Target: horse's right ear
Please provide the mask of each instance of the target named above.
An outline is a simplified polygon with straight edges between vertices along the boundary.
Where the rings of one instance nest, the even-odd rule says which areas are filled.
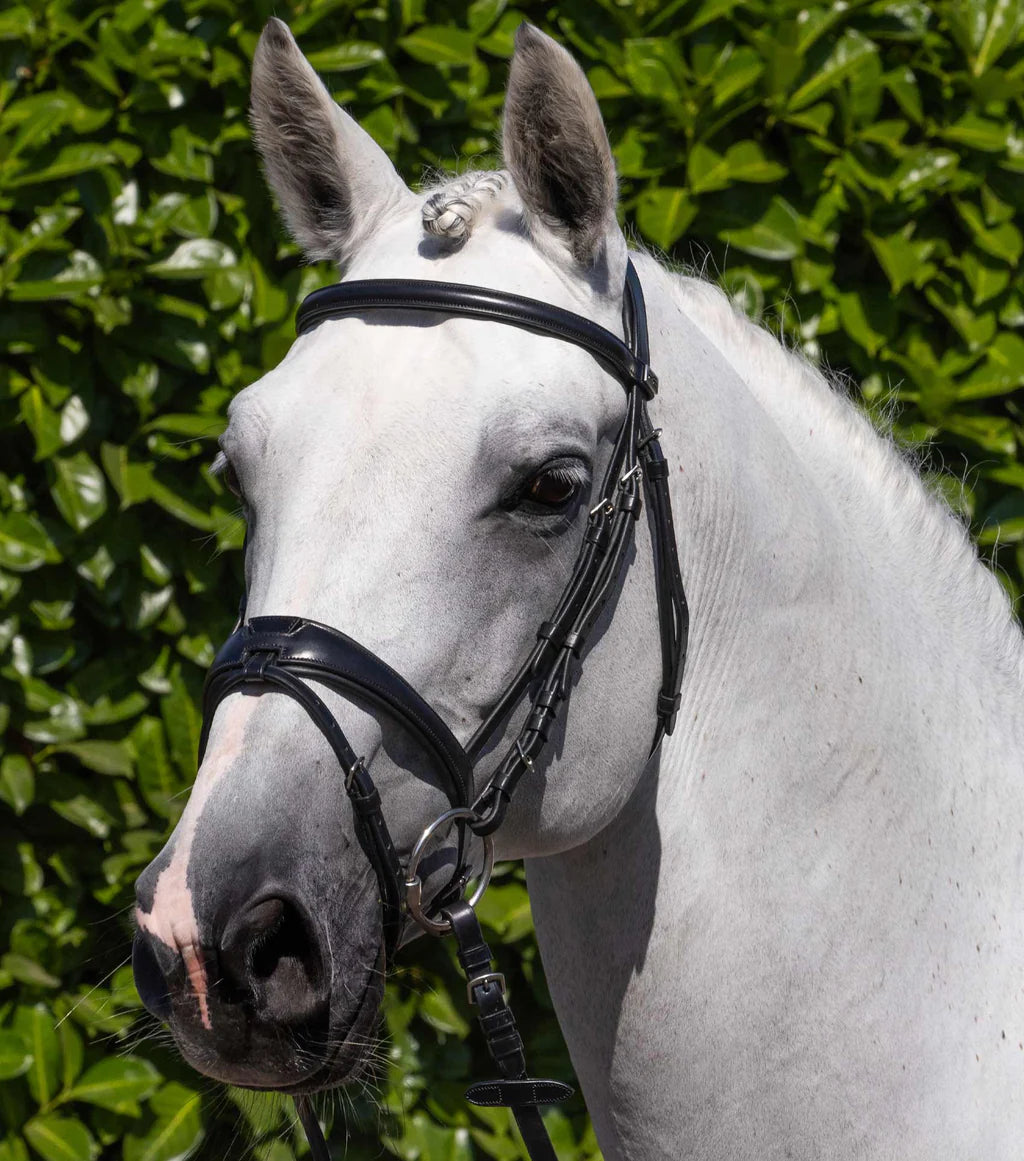
[[[310,259],[328,258],[345,265],[379,219],[412,195],[381,148],[333,99],[298,47],[286,24],[273,17],[262,32],[254,57],[251,90],[251,117],[256,144],[262,157],[268,179],[292,235]]]

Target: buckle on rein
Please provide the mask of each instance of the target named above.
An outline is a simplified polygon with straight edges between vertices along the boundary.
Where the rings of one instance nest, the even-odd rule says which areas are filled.
[[[470,821],[477,818],[476,813],[467,807],[456,807],[443,813],[423,830],[412,850],[405,874],[405,908],[417,924],[430,935],[440,936],[448,934],[453,930],[449,920],[431,918],[422,910],[422,882],[417,872],[428,842],[438,829],[454,821]],[[494,858],[493,840],[490,835],[482,836],[484,860],[476,889],[467,901],[470,908],[475,907],[485,893],[493,872]]]

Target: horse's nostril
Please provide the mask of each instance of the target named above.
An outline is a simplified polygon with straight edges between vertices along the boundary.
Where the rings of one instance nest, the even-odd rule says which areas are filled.
[[[136,933],[132,947],[132,963],[134,979],[138,993],[146,1009],[165,1022],[170,1016],[171,1002],[166,977],[149,940],[140,933]]]
[[[219,961],[224,985],[235,997],[251,1005],[271,1021],[293,1025],[310,1020],[320,1013],[326,1003],[321,956],[308,924],[296,906],[286,899],[271,897],[261,899],[247,907],[228,927],[221,942]]]

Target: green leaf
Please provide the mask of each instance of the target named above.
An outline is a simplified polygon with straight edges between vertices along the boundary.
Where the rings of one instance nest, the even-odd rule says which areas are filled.
[[[759,219],[748,226],[722,228],[718,232],[721,239],[740,250],[759,257],[777,261],[792,259],[803,251],[803,243],[799,215],[789,203],[776,195]]]
[[[201,278],[226,268],[236,266],[237,256],[223,243],[210,238],[193,238],[182,241],[166,259],[149,266],[149,273],[165,279],[177,280]]]
[[[177,797],[182,788],[182,784],[174,773],[168,758],[163,728],[159,719],[145,716],[136,726],[132,735],[134,747],[137,755],[136,772],[139,788],[147,804],[153,812],[166,819],[176,818],[184,805]]]
[[[942,136],[947,140],[979,150],[989,152],[1002,152],[1007,148],[1010,131],[1010,125],[982,117],[972,112],[967,112],[958,121],[942,130]]]
[[[50,491],[59,511],[70,526],[77,532],[82,532],[103,515],[107,508],[106,488],[103,476],[99,468],[84,450],[67,457],[56,457],[52,461],[56,479]]]
[[[764,72],[765,64],[759,53],[749,46],[742,46],[731,52],[721,66],[717,69],[712,81],[713,99],[713,108],[720,108],[739,95],[748,96],[756,82]]]
[[[476,61],[475,39],[472,33],[452,27],[437,25],[423,25],[412,34],[399,38],[398,43],[415,60],[428,64],[444,64],[467,65]]]
[[[730,180],[755,183],[765,183],[779,180],[788,173],[785,166],[766,157],[760,145],[751,139],[734,143],[726,151],[724,159]]]
[[[1004,417],[982,415],[970,416],[950,414],[944,418],[944,427],[951,435],[958,436],[978,446],[986,452],[1004,456],[1013,456],[1016,449],[1016,438],[1012,422]]]
[[[463,1039],[470,1033],[470,1025],[455,1007],[450,996],[445,988],[441,986],[435,988],[424,996],[420,1006],[420,1014],[430,1025],[440,1032],[455,1035]]]
[[[53,811],[68,822],[85,830],[96,839],[104,839],[108,837],[115,825],[115,820],[107,810],[98,802],[84,794],[77,794],[63,800],[50,802],[50,806]]]
[[[0,1080],[9,1080],[22,1075],[28,1071],[33,1062],[32,1054],[22,1037],[12,1032],[6,1031],[0,1031]]]
[[[923,285],[938,268],[926,260],[934,248],[932,243],[925,241],[915,241],[913,237],[916,223],[909,222],[899,231],[883,237],[866,231],[865,236],[887,277],[892,291],[897,294],[906,284]]]
[[[6,180],[6,186],[13,188],[36,185],[94,171],[104,165],[118,165],[121,160],[118,154],[108,146],[92,142],[79,142],[63,146],[49,164],[31,167],[27,171]]]
[[[198,707],[201,688],[189,689],[181,664],[176,664],[171,674],[171,692],[161,699],[160,706],[172,759],[185,778],[191,778],[195,775],[202,722]]]
[[[1014,42],[1020,30],[1024,16],[1017,0],[960,0],[949,6],[944,15],[955,37],[968,58],[973,74],[978,77],[982,76]]]
[[[915,74],[910,67],[903,65],[890,71],[883,76],[883,83],[889,90],[905,115],[915,122],[920,123],[923,118],[923,105]]]
[[[1002,293],[1010,283],[1010,271],[1004,266],[988,261],[975,251],[971,250],[964,254],[960,265],[973,293],[973,304],[979,306]]]
[[[13,1024],[14,1030],[24,1042],[32,1057],[32,1063],[26,1075],[31,1095],[39,1105],[46,1105],[56,1094],[58,1083],[59,1045],[54,1026],[56,1022],[51,1011],[41,1003],[33,1007],[21,1006],[16,1009]]]
[[[667,251],[684,232],[696,215],[697,208],[686,190],[680,188],[662,187],[642,192],[637,204],[637,222],[643,234],[662,249]]]
[[[863,65],[866,59],[877,54],[877,46],[858,30],[850,28],[846,30],[836,43],[829,55],[818,70],[793,93],[786,103],[786,108],[791,111],[797,111],[812,104],[843,81]]]
[[[50,752],[71,754],[86,768],[105,775],[132,778],[134,771],[134,754],[129,743],[122,741],[87,740],[80,742],[54,746]]]
[[[454,1128],[438,1125],[421,1110],[417,1110],[412,1116],[402,1120],[400,1138],[389,1137],[385,1139],[389,1149],[403,1159],[428,1161],[473,1161],[474,1153],[469,1132],[465,1127]]]
[[[627,78],[639,96],[662,102],[673,103],[678,101],[685,85],[686,66],[673,42],[666,38],[641,38],[627,40],[624,45],[624,67]]]
[[[696,11],[683,30],[686,35],[690,35],[706,25],[731,13],[739,4],[742,0],[702,0]]]
[[[986,224],[981,209],[974,203],[962,198],[954,199],[954,204],[962,219],[970,229],[975,244],[988,254],[1015,267],[1024,251],[1024,238],[1018,228],[1011,222],[1004,222],[991,228]]]
[[[386,53],[381,46],[368,42],[351,40],[337,46],[308,54],[309,63],[317,70],[327,72],[346,72],[365,68],[386,60]]]
[[[55,988],[60,986],[61,980],[49,972],[37,961],[26,955],[14,952],[9,952],[0,957],[0,971],[5,972],[16,981],[32,988]]]
[[[99,289],[104,279],[103,269],[95,258],[86,252],[76,250],[69,255],[65,264],[48,278],[35,280],[20,280],[9,289],[9,296],[15,301],[40,301],[60,299],[74,299],[84,292]]]
[[[887,320],[889,316],[889,304],[886,298],[859,291],[852,291],[839,294],[838,301],[840,316],[844,328],[851,338],[867,351],[871,355],[876,355],[886,340]]]
[[[59,562],[61,557],[42,524],[33,516],[26,513],[14,512],[0,518],[0,566],[19,572],[33,571],[45,564]]]
[[[203,1139],[204,1131],[200,1116],[201,1096],[179,1084],[167,1084],[153,1099],[153,1108],[162,1114],[153,1126],[143,1134],[129,1133],[123,1140],[123,1161],[183,1161]]]
[[[40,387],[32,386],[22,394],[19,404],[19,410],[22,418],[32,432],[36,445],[35,460],[40,461],[46,459],[63,444],[60,415],[46,403]]]
[[[213,176],[213,166],[212,159],[206,151],[207,145],[201,138],[196,136],[185,124],[179,124],[170,132],[171,147],[161,156],[150,157],[148,163],[160,172],[179,179],[206,182],[210,182]]]
[[[0,1140],[0,1161],[30,1161],[29,1152],[22,1138],[11,1134]],[[0,29],[4,18],[0,13]]]
[[[45,1161],[92,1161],[99,1155],[99,1146],[86,1127],[78,1119],[52,1114],[35,1116],[24,1128],[24,1136]]]
[[[101,447],[101,462],[108,478],[121,500],[121,508],[125,509],[150,497],[152,483],[152,465],[138,463],[130,461],[126,447],[105,443]]]
[[[35,776],[32,764],[25,756],[18,754],[7,754],[0,761],[0,799],[8,803],[17,815],[21,816],[33,802],[35,795]]]
[[[727,188],[729,183],[728,165],[724,157],[699,141],[693,146],[687,159],[687,174],[691,188],[696,194]]]
[[[979,399],[1007,394],[1024,388],[1024,338],[1011,332],[1003,332],[987,347],[985,361],[968,376],[959,387],[957,394],[960,399]]]
[[[467,20],[470,30],[476,35],[481,35],[487,32],[494,24],[504,11],[507,5],[507,0],[473,0],[467,11]]]
[[[135,1117],[140,1115],[139,1102],[148,1098],[155,1092],[161,1078],[156,1068],[148,1061],[138,1057],[129,1056],[103,1060],[89,1067],[75,1085],[61,1096],[61,1102],[79,1101],[105,1108],[112,1112]]]
[[[1003,497],[986,512],[978,538],[979,542],[983,544],[1010,543],[1024,543],[1024,492],[1014,491]]]

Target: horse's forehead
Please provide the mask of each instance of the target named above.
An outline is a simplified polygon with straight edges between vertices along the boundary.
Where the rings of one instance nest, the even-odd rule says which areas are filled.
[[[237,421],[252,412],[263,418],[274,442],[313,454],[342,432],[350,461],[365,447],[377,446],[383,438],[391,449],[422,450],[444,437],[446,457],[460,458],[460,447],[473,450],[487,433],[564,426],[567,417],[577,418],[595,434],[621,402],[621,391],[585,351],[557,339],[531,334],[514,326],[462,318],[419,317],[395,312],[367,312],[364,316],[329,320],[297,339],[283,362],[237,398],[231,412],[232,428],[253,431],[256,425]],[[448,252],[427,244],[417,213],[389,225],[356,258],[348,272],[349,279],[390,278],[423,279],[481,286],[534,298],[583,314],[614,328],[617,305],[595,297],[589,288],[548,262],[524,235],[494,222],[484,222],[463,248]]]
[[[573,419],[596,432],[621,402],[622,391],[585,350],[551,337],[532,334],[511,325],[457,317],[424,319],[389,312],[327,321],[297,340],[285,361],[235,398],[229,411],[233,433],[246,441],[319,443],[331,432],[344,431],[349,452],[386,434],[391,447],[441,434],[473,447],[486,432],[564,427]]]

